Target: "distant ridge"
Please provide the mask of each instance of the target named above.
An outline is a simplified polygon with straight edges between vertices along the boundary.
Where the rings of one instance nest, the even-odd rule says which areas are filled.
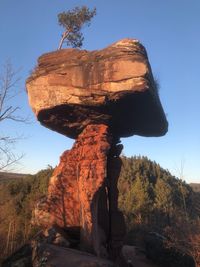
[[[191,183],[189,184],[191,188],[192,188],[194,192],[200,192],[200,183]]]
[[[30,174],[11,173],[12,172],[0,172],[0,182],[6,181],[7,180],[24,178],[28,175]]]

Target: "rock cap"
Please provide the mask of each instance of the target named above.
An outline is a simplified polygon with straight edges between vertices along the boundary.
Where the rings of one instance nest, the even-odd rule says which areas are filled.
[[[137,39],[129,39],[127,38],[119,41],[101,50],[90,51],[75,49],[64,49],[48,53],[41,56],[38,60],[38,65],[31,75],[27,80],[26,85],[29,98],[29,102],[35,114],[42,125],[67,136],[71,138],[76,138],[88,124],[107,124],[116,137],[127,137],[132,135],[153,136],[162,136],[167,132],[168,124],[158,96],[157,87],[154,79],[152,73],[145,48]]]

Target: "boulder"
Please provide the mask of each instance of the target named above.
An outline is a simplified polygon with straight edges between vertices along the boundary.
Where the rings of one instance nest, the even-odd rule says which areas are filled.
[[[44,232],[43,233],[43,238],[42,238],[46,243],[53,244],[64,247],[70,247],[70,241],[68,240],[69,238],[62,228],[61,228],[56,225],[50,228],[46,228]]]
[[[157,87],[153,77],[145,48],[138,40],[132,39],[124,39],[98,51],[90,51],[75,49],[64,49],[42,55],[38,60],[38,65],[31,75],[27,80],[26,85],[30,104],[38,120],[45,126],[53,130],[72,138],[76,138],[88,124],[104,124],[109,125],[117,137],[126,137],[134,135],[151,136],[160,136],[165,134],[168,126],[158,95]]]

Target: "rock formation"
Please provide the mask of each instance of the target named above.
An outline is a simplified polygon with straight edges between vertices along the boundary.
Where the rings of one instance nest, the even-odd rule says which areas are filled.
[[[123,242],[123,237],[125,233],[125,226],[122,213],[118,209],[118,195],[117,184],[121,166],[120,154],[123,147],[120,143],[120,137],[127,137],[135,134],[145,136],[160,136],[166,134],[168,125],[158,95],[145,48],[136,39],[124,39],[102,50],[89,52],[76,49],[65,49],[43,55],[38,59],[38,65],[27,81],[27,90],[30,104],[35,114],[42,125],[76,140],[71,150],[65,151],[61,157],[60,162],[51,179],[49,185],[47,198],[39,203],[35,210],[35,221],[46,228],[56,224],[70,234],[75,230],[80,234],[80,249],[114,261],[119,257]]]

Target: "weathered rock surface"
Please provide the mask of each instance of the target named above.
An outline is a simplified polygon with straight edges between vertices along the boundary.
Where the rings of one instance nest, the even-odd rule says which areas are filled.
[[[114,264],[110,261],[96,257],[94,255],[76,250],[65,248],[60,247],[53,245],[43,243],[43,244],[38,245],[40,246],[37,248],[37,252],[38,253],[34,254],[33,267],[44,266],[65,267],[114,267]]]
[[[106,125],[88,125],[84,131],[79,136],[72,149],[63,153],[59,164],[50,180],[47,200],[37,204],[35,211],[35,222],[45,227],[50,227],[53,225],[57,225],[71,232],[74,229],[80,229],[80,245],[83,250],[94,252],[96,255],[107,258],[109,253],[111,259],[118,257],[122,246],[125,233],[125,227],[123,215],[118,209],[118,193],[117,184],[121,167],[121,161],[119,157],[122,149],[122,145],[117,146],[112,144],[113,138]]]
[[[85,50],[71,49],[62,49],[62,50],[45,54],[39,58],[38,65],[26,83],[30,104],[39,121],[45,126],[60,133],[72,138],[76,138],[88,124],[105,124],[110,126],[117,137],[127,137],[135,134],[146,136],[157,136],[164,135],[167,130],[167,122],[161,105],[159,99],[155,82],[153,77],[145,48],[136,39],[124,39],[102,50],[89,52]]]
[[[107,200],[105,194],[105,187],[107,171],[107,157],[110,147],[111,137],[108,132],[108,127],[104,125],[89,125],[79,136],[71,150],[64,152],[61,158],[59,166],[55,170],[49,184],[48,194],[48,198],[42,207],[38,207],[35,211],[35,220],[46,227],[55,224],[67,229],[77,227],[81,228],[81,246],[90,252],[94,247],[98,255],[102,245],[102,243],[106,237],[105,231],[108,231],[106,223],[106,217],[108,221]],[[101,227],[98,223],[98,218],[99,216],[103,218],[103,224]],[[100,208],[97,207],[100,200]]]

